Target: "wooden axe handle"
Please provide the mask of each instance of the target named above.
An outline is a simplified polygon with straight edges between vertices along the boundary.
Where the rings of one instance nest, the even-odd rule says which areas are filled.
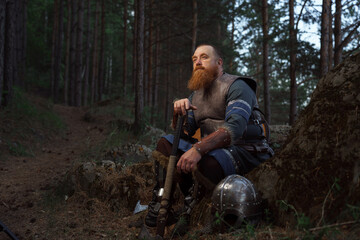
[[[159,214],[157,220],[157,235],[163,237],[166,223],[168,214],[168,209],[170,205],[170,200],[171,190],[173,182],[173,178],[174,174],[175,166],[177,162],[177,152],[179,144],[181,131],[183,123],[185,116],[179,116],[178,119],[172,149],[172,154],[170,155],[169,162],[167,167],[166,180],[165,178],[164,192],[161,201],[161,206],[159,212]]]

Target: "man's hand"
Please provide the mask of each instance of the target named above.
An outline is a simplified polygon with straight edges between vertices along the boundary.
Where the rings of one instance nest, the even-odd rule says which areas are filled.
[[[189,100],[190,99],[185,98],[183,99],[181,99],[174,102],[174,114],[177,114],[186,115],[186,111],[190,109],[195,110],[197,109],[197,107],[191,104]]]
[[[200,161],[201,157],[200,153],[194,148],[191,148],[181,156],[177,164],[177,170],[180,174],[180,172],[189,173],[193,171],[197,168],[197,163]]]
[[[189,109],[196,110],[197,110],[197,107],[191,104],[189,100],[190,99],[185,98],[183,99],[181,99],[174,102],[174,110],[173,115],[172,128],[175,129],[178,115],[186,115],[186,111],[191,110]]]

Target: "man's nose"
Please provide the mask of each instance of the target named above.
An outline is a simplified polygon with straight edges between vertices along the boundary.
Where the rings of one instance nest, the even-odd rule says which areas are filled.
[[[200,57],[199,59],[197,59],[195,63],[196,63],[197,67],[198,65],[202,65],[202,64]]]

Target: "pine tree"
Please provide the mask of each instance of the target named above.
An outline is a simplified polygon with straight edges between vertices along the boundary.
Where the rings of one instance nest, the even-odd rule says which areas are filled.
[[[138,0],[138,10],[137,33],[136,51],[137,63],[136,87],[135,106],[135,116],[134,129],[140,129],[140,127],[143,115],[144,101],[143,85],[144,69],[144,13],[144,0]]]

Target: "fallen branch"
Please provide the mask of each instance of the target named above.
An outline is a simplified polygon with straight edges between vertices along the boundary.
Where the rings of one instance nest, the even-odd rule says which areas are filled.
[[[331,187],[330,188],[324,200],[322,207],[322,212],[321,217],[317,224],[317,227],[319,227],[319,226],[322,221],[324,217],[325,209],[325,205],[327,200],[330,195],[333,188],[337,186],[336,185],[338,181],[338,180],[336,177],[335,180]]]
[[[353,220],[355,221],[351,221],[340,223],[334,223],[336,224],[327,225],[319,227],[310,228],[309,231],[316,231],[328,228],[336,227],[341,226],[353,224],[360,223],[360,221],[358,220]]]

